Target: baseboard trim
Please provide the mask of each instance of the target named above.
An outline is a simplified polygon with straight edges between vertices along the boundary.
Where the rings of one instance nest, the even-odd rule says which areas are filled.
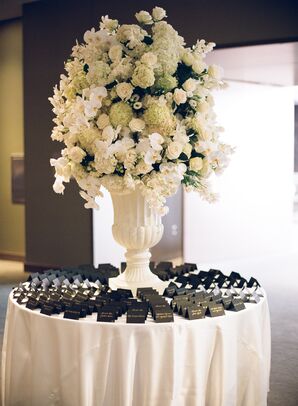
[[[41,273],[49,269],[60,269],[60,267],[56,265],[49,265],[39,264],[27,263],[25,262],[24,266],[24,270],[25,272],[34,273],[39,272]]]
[[[0,252],[0,260],[4,260],[15,261],[24,262],[25,260],[25,256],[21,254],[12,253],[8,252]]]

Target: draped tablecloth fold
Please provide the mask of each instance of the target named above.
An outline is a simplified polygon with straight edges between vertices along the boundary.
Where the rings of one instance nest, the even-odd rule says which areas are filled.
[[[8,306],[2,354],[2,406],[172,406],[266,406],[269,387],[270,357],[271,346],[269,313],[267,299],[263,298],[258,304],[248,304],[246,309],[238,313],[226,312],[226,316],[190,321],[176,315],[174,323],[158,324],[148,318],[147,324],[125,324],[125,315],[114,323],[97,323],[94,315],[78,321],[64,319],[60,316],[46,316],[17,304],[10,294]]]

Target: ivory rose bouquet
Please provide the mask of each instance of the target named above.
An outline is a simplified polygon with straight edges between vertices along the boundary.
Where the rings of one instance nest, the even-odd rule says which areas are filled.
[[[132,191],[138,186],[148,202],[149,206],[162,214],[166,214],[165,199],[174,194],[182,183],[187,191],[198,191],[202,197],[210,201],[214,200],[214,194],[210,191],[209,178],[212,173],[220,173],[228,164],[231,147],[220,142],[219,135],[221,128],[217,126],[211,91],[224,86],[221,68],[214,65],[208,66],[205,61],[206,54],[212,50],[215,44],[199,40],[193,47],[186,47],[183,38],[165,21],[166,11],[156,6],[151,12],[141,11],[135,14],[138,24],[122,25],[106,16],[101,19],[99,30],[92,29],[84,34],[84,43],[73,46],[71,57],[65,64],[66,75],[61,75],[60,85],[54,88],[54,95],[50,100],[53,106],[55,126],[51,134],[52,139],[64,143],[60,158],[51,160],[51,165],[55,167],[55,182],[53,186],[55,192],[63,194],[65,184],[73,177],[81,189],[80,194],[86,201],[85,208],[97,208],[96,197],[102,195],[101,187],[122,193]]]

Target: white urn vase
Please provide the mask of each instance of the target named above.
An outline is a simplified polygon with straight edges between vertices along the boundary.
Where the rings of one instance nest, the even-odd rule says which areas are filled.
[[[112,199],[114,211],[114,222],[112,229],[114,239],[121,245],[126,248],[126,261],[127,265],[125,271],[115,278],[110,278],[109,285],[112,289],[124,288],[132,291],[134,296],[138,287],[153,287],[163,294],[163,291],[168,284],[160,280],[156,275],[151,272],[149,266],[151,254],[149,249],[154,246],[161,240],[164,230],[160,215],[150,208],[138,186],[134,191],[126,193],[119,193],[110,191]]]

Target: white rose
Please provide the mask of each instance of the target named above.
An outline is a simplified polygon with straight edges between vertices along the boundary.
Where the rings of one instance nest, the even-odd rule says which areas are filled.
[[[139,23],[142,24],[149,25],[153,23],[152,17],[151,16],[149,12],[143,10],[135,14],[135,16]]]
[[[192,145],[189,143],[188,143],[184,146],[183,151],[183,153],[189,158],[191,155],[192,149]]]
[[[129,128],[134,132],[141,132],[145,127],[145,122],[141,119],[137,118],[133,118],[129,123]]]
[[[206,67],[206,64],[202,61],[195,61],[192,65],[192,69],[198,74],[202,73]]]
[[[208,75],[217,80],[221,80],[223,75],[223,71],[222,67],[221,67],[217,65],[210,65],[208,69]]]
[[[183,85],[183,89],[187,92],[194,92],[197,86],[197,81],[191,78],[190,78],[184,82]]]
[[[111,144],[114,138],[115,134],[113,127],[110,125],[109,125],[105,127],[102,132],[101,138],[103,141],[107,141],[110,145]]]
[[[180,89],[176,88],[174,92],[174,101],[175,101],[177,105],[185,103],[187,100],[187,96],[186,92],[182,89]]]
[[[109,116],[106,114],[102,114],[98,117],[97,124],[98,128],[101,129],[105,128],[106,126],[110,125],[110,123]]]
[[[122,56],[122,46],[120,45],[115,45],[111,47],[108,54],[111,61],[115,62],[119,62],[121,60]]]
[[[177,142],[174,141],[169,144],[167,148],[167,155],[168,159],[173,160],[173,159],[177,159],[180,155],[182,151],[183,148],[181,144]]]
[[[79,147],[77,146],[75,146],[68,149],[68,155],[71,160],[76,163],[80,163],[82,160],[86,155],[85,151]]]
[[[157,151],[161,151],[162,150],[162,146],[161,145],[164,141],[164,140],[163,136],[158,133],[153,133],[149,135],[150,144],[153,149]]]
[[[152,169],[152,165],[150,165],[146,164],[144,160],[142,160],[136,165],[135,170],[137,175],[140,174],[145,174],[151,171]]]
[[[183,54],[182,59],[183,63],[187,65],[187,66],[191,66],[194,62],[194,57],[192,53],[190,52],[192,51],[188,51]]]
[[[199,157],[194,157],[196,158],[191,158],[189,162],[189,169],[192,171],[198,172],[199,171],[203,168],[203,159]]]
[[[166,17],[166,12],[163,8],[159,7],[154,7],[152,11],[152,14],[153,18],[155,21],[159,21]]]
[[[141,58],[141,62],[149,66],[153,66],[156,65],[157,61],[157,56],[152,52],[148,52],[144,54],[143,55]]]
[[[119,97],[123,100],[128,100],[131,96],[133,92],[133,86],[129,83],[124,82],[122,83],[117,84],[116,88],[116,92]]]

